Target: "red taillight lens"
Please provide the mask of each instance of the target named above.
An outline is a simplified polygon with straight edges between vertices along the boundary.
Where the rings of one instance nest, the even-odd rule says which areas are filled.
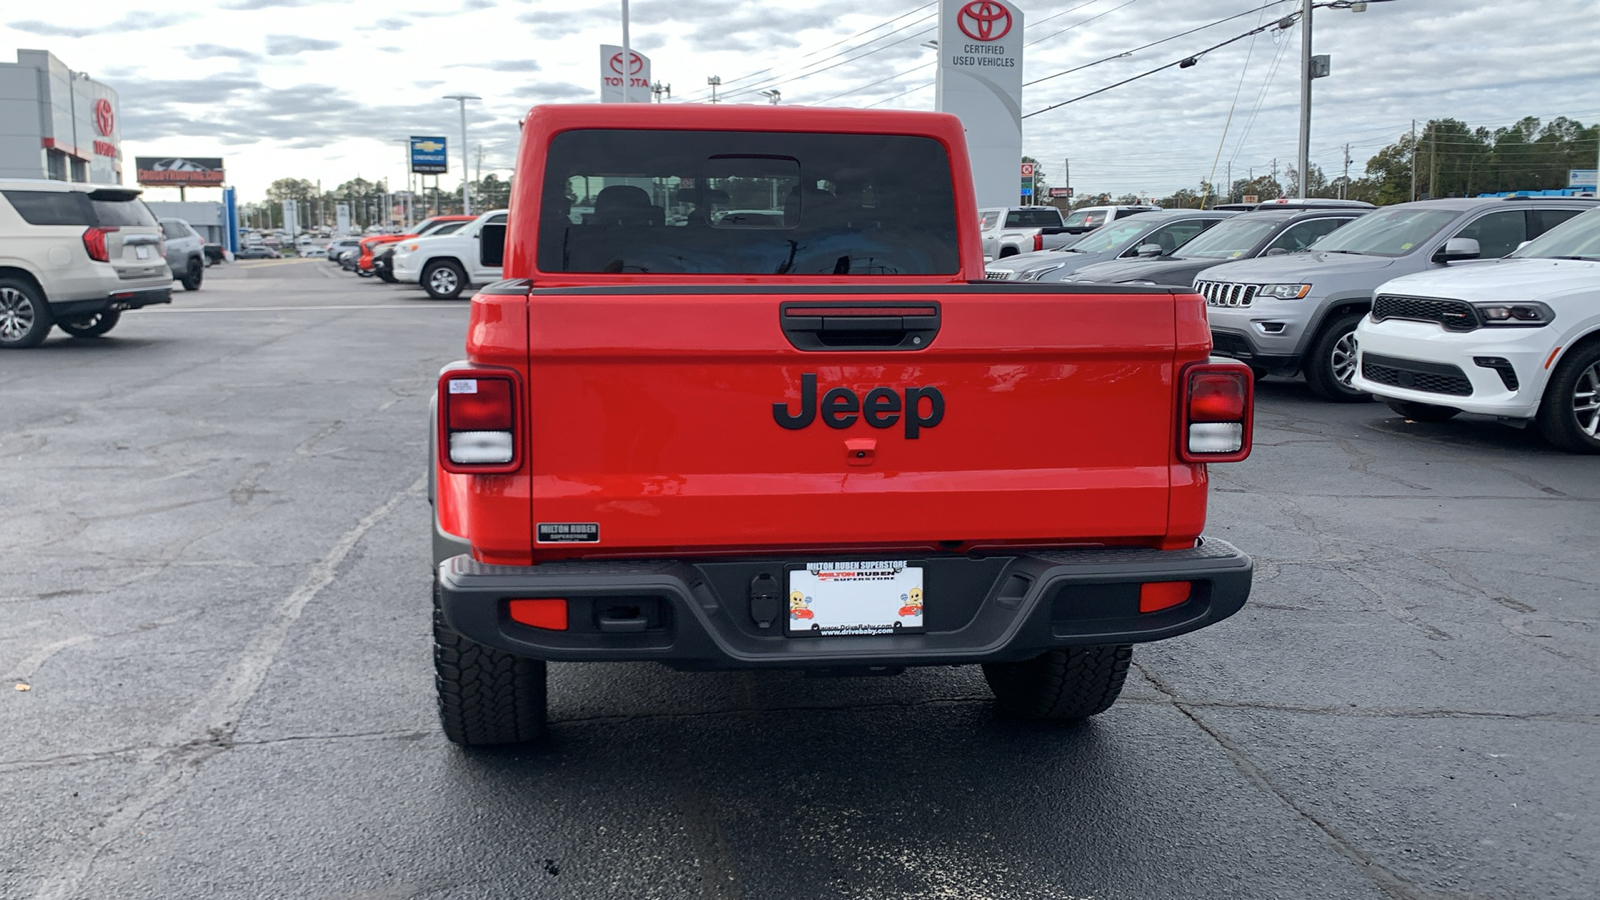
[[[109,262],[109,253],[107,245],[107,235],[118,230],[116,227],[97,226],[88,228],[85,232],[82,239],[86,250],[90,258],[95,261]]]
[[[1190,374],[1188,419],[1193,422],[1237,422],[1243,419],[1250,373],[1224,372],[1196,372]]]
[[[1182,393],[1180,403],[1179,458],[1185,462],[1229,462],[1244,460],[1250,454],[1253,408],[1253,374],[1242,363],[1194,363],[1184,369],[1181,377]]]
[[[512,430],[511,382],[497,378],[450,378],[447,383],[448,413],[447,421],[450,431]]]
[[[1177,582],[1157,582],[1141,584],[1139,609],[1141,613],[1151,613],[1174,607],[1188,600],[1192,592],[1192,583],[1187,581]]]
[[[518,467],[517,410],[517,393],[512,377],[505,373],[458,370],[444,373],[439,382],[439,459],[446,471],[461,473],[501,473],[513,471]]]
[[[1040,252],[1043,248],[1042,234],[1035,234],[1033,240],[1033,249]]]

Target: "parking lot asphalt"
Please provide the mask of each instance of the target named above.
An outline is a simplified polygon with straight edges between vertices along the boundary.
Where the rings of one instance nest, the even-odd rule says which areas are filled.
[[[999,718],[976,668],[923,669],[892,678],[810,678],[784,673],[685,674],[649,665],[552,665],[550,741],[543,749],[464,753],[443,740],[435,720],[430,651],[426,408],[438,367],[461,354],[468,305],[349,276],[322,261],[278,260],[214,267],[199,293],[177,292],[172,307],[130,312],[104,340],[53,338],[38,350],[0,354],[0,551],[0,898],[359,897],[1519,898],[1593,896],[1600,869],[1600,615],[1600,459],[1569,456],[1490,419],[1408,424],[1379,404],[1323,405],[1298,381],[1268,379],[1259,386],[1255,456],[1214,470],[1210,532],[1256,556],[1256,590],[1243,612],[1215,628],[1136,650],[1127,692],[1114,709],[1077,728],[1024,726]]]

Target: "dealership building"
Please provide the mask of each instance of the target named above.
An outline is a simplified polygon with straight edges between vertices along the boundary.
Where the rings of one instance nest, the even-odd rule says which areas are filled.
[[[17,50],[15,63],[0,62],[0,178],[23,178],[111,184],[122,184],[122,171],[118,95],[112,88],[71,69],[47,50]]]

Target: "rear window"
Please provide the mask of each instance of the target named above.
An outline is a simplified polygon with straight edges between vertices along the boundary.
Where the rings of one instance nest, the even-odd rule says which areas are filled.
[[[980,226],[982,230],[993,230],[998,224],[1000,217],[1000,211],[990,211],[982,214],[980,221]]]
[[[1107,219],[1107,211],[1103,210],[1089,211],[1080,210],[1069,215],[1064,222],[1067,227],[1097,227],[1106,223]]]
[[[26,223],[38,226],[87,226],[91,224],[90,213],[83,195],[78,192],[8,190],[1,192]]]
[[[1058,210],[1051,207],[1043,207],[1036,209],[1013,210],[1008,213],[1005,226],[1009,228],[1020,227],[1028,228],[1045,227],[1056,227],[1062,225],[1062,220]]]
[[[547,155],[538,248],[539,269],[546,272],[686,274],[891,275],[954,274],[960,268],[949,156],[936,140],[911,136],[796,133],[653,131],[592,129],[565,132],[553,138]]]
[[[93,211],[94,224],[102,226],[153,226],[157,224],[155,217],[142,201],[134,199],[90,199],[89,203]]]

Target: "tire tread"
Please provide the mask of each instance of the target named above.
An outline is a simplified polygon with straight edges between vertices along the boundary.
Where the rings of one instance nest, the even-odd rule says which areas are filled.
[[[1109,709],[1120,696],[1131,661],[1131,645],[1099,645],[1048,651],[1033,659],[1019,662],[984,664],[984,674],[1001,708],[1011,715],[1032,720],[1071,721],[1084,719]]]
[[[547,669],[545,661],[518,657],[472,641],[449,628],[439,605],[437,583],[434,589],[434,663],[441,724],[447,739],[461,746],[484,746],[530,743],[542,738],[546,723],[547,691]]]

